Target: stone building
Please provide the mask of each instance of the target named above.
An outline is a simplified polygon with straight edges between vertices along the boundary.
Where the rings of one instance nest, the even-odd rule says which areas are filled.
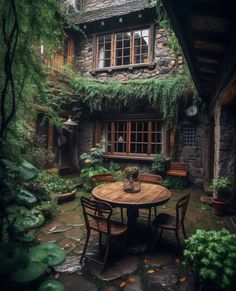
[[[75,25],[79,26],[81,31],[74,33],[68,32],[67,45],[66,51],[70,51],[73,56],[73,62],[74,70],[87,78],[101,82],[114,80],[122,82],[126,82],[130,80],[167,78],[174,75],[183,73],[183,60],[181,56],[177,57],[172,51],[168,44],[167,32],[157,24],[156,1],[136,0],[85,0],[83,1],[70,1],[75,11],[69,15]],[[110,143],[105,149],[105,157],[109,160],[114,160],[118,162],[139,163],[150,164],[156,154],[163,153],[166,157],[170,157],[170,135],[161,117],[157,112],[151,111],[142,103],[139,108],[134,114],[130,108],[125,108],[124,112],[98,112],[93,114],[83,113],[79,123],[77,135],[78,156],[81,152],[87,151],[103,138]],[[204,113],[198,113],[194,121],[186,117],[184,111],[175,136],[175,147],[173,159],[187,163],[189,167],[189,180],[196,184],[202,185],[204,180],[204,168],[203,163],[206,144],[203,137],[208,126]],[[64,167],[69,166],[61,163],[59,166]]]

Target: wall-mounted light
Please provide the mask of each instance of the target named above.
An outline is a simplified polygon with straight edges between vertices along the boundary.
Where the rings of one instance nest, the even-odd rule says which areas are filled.
[[[86,29],[87,27],[87,25],[83,25],[83,28]]]
[[[123,137],[121,136],[119,136],[118,141],[118,143],[123,143],[124,141]]]
[[[123,18],[121,16],[119,19],[119,23],[122,23],[123,22]]]
[[[101,21],[101,26],[104,26],[104,21]]]
[[[142,14],[140,12],[138,15],[138,18],[142,18]]]
[[[77,126],[78,124],[78,123],[72,120],[70,115],[69,114],[68,120],[62,123],[65,125],[70,126]]]

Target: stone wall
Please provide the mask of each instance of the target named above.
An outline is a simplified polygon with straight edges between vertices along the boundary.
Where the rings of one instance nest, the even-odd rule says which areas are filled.
[[[204,114],[199,114],[195,120],[191,121],[185,120],[181,122],[177,129],[176,134],[176,142],[173,160],[180,162],[186,163],[188,166],[188,178],[189,182],[199,186],[203,186],[204,178],[204,164],[206,157],[207,150],[206,138],[209,124],[207,116]],[[183,133],[182,129],[183,125],[187,123],[194,123],[196,130],[196,146],[187,147],[183,146]]]
[[[181,73],[183,68],[183,61],[182,57],[176,58],[169,47],[166,33],[164,29],[156,28],[155,36],[154,51],[154,67],[151,68],[149,67],[142,68],[142,67],[130,69],[116,70],[99,72],[92,76],[93,66],[93,36],[87,36],[87,38],[81,37],[78,42],[77,50],[77,54],[76,67],[80,72],[83,76],[91,78],[98,79],[101,81],[116,80],[125,81],[135,79],[142,79],[163,77],[167,77],[175,73]]]
[[[236,183],[236,119],[235,112],[230,107],[226,108],[227,107],[222,107],[220,119],[221,129],[220,127],[219,146],[219,167],[218,176],[228,176],[232,181],[232,189]]]

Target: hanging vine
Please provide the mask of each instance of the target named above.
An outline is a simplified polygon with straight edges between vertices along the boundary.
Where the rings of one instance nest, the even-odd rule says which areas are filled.
[[[54,107],[58,111],[64,106],[71,107],[78,117],[81,110],[86,107],[91,113],[99,111],[102,112],[111,112],[109,111],[121,112],[125,109],[135,112],[139,105],[143,104],[152,111],[158,112],[162,115],[163,119],[170,128],[175,128],[181,110],[184,106],[198,102],[197,92],[189,75],[179,75],[161,79],[144,80],[142,79],[129,81],[124,83],[116,81],[112,81],[104,83],[82,77],[79,75],[68,75],[66,90],[63,89],[64,78],[62,83],[57,86],[58,94],[50,94],[49,100]],[[68,88],[72,90],[69,92]]]

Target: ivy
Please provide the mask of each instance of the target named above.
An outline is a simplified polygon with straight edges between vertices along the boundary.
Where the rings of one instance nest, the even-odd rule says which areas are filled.
[[[108,112],[121,112],[127,108],[134,112],[142,103],[150,110],[161,114],[163,119],[169,127],[174,129],[182,109],[186,105],[195,103],[198,101],[196,90],[190,77],[186,75],[179,75],[161,79],[132,80],[124,83],[116,81],[112,81],[104,83],[81,77],[80,75],[68,75],[68,81],[71,85],[75,94],[73,98],[73,107],[83,108],[87,107],[91,113],[99,111]],[[57,103],[63,102],[58,100]]]

